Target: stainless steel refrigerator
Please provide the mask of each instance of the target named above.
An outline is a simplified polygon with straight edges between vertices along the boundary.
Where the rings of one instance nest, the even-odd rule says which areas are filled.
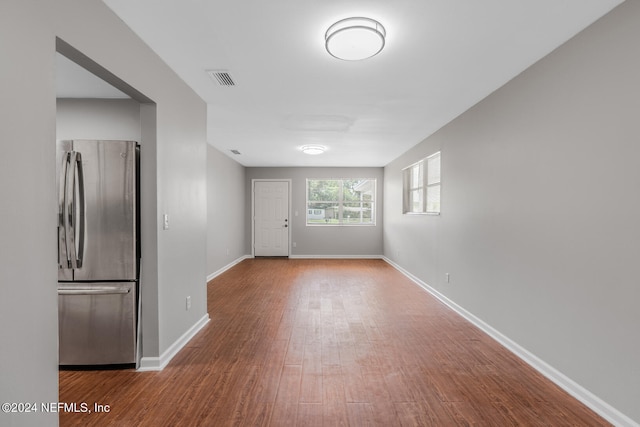
[[[59,265],[58,288],[59,323],[59,365],[136,364],[137,315],[139,255],[139,217],[138,192],[139,148],[135,141],[74,140],[57,142],[59,203],[58,228],[58,251]]]

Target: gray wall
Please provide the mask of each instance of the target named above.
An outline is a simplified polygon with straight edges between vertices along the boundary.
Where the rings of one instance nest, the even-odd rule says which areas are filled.
[[[140,142],[141,138],[140,109],[140,103],[131,99],[71,99],[59,98],[56,102],[56,140],[83,139],[126,140],[132,140]]]
[[[0,143],[2,150],[0,163],[0,267],[0,402],[54,402],[58,401],[57,378],[57,291],[55,181],[55,127],[54,40],[49,27],[37,25],[41,13],[33,3],[17,0],[0,2],[0,55],[3,64],[0,68]],[[57,415],[38,414],[0,414],[0,426],[38,425],[56,425]]]
[[[240,258],[251,253],[245,234],[246,229],[245,204],[245,167],[236,162],[210,145],[207,148],[207,194],[208,206],[207,215],[208,219],[207,240],[207,272],[209,276]]]
[[[384,252],[387,257],[635,421],[640,423],[640,340],[638,335],[640,290],[640,190],[640,142],[640,49],[640,0],[625,3],[385,168],[385,209]],[[442,150],[442,216],[402,216],[402,168],[438,150]],[[451,273],[451,284],[445,284],[445,273]]]
[[[27,0],[5,0],[0,3],[0,53],[6,66],[0,67],[1,111],[0,139],[4,150],[0,162],[1,229],[0,280],[0,310],[2,351],[0,355],[0,401],[57,402],[57,320],[55,220],[56,216],[55,191],[55,63],[56,35],[155,102],[156,106],[141,106],[142,136],[156,142],[145,171],[154,173],[144,190],[155,205],[145,222],[155,227],[146,242],[156,242],[143,248],[143,265],[158,265],[147,276],[157,276],[154,289],[148,290],[156,297],[155,315],[143,320],[151,333],[145,335],[144,356],[160,355],[206,313],[206,105],[140,40],[99,0],[61,0],[54,2]],[[41,413],[24,415],[0,414],[0,425],[55,425],[58,417]],[[163,231],[157,227],[162,212],[170,213],[172,219],[171,230]],[[185,298],[192,295],[192,311],[185,311]]]
[[[292,218],[290,218],[292,242],[296,242],[296,247],[291,249],[291,256],[381,256],[383,248],[382,239],[383,209],[383,168],[303,168],[288,167],[284,168],[247,168],[246,177],[246,223],[247,229],[246,233],[249,253],[251,253],[252,238],[251,229],[251,211],[252,179],[292,179],[292,198],[291,202]],[[306,226],[306,178],[375,178],[377,182],[376,215],[376,226]],[[299,216],[294,216],[297,210]]]

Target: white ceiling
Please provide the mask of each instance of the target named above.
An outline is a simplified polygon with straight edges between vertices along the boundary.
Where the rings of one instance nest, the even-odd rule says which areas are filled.
[[[621,0],[275,0],[264,2],[205,0],[104,0],[208,105],[208,142],[245,166],[384,166],[456,117],[617,5]],[[363,61],[350,62],[334,59],[324,49],[324,32],[336,21],[349,16],[366,16],[380,21],[387,30],[386,46],[379,55]],[[237,84],[232,87],[220,87],[205,72],[212,69],[228,71]],[[325,145],[329,150],[318,157],[300,153],[299,146],[310,143]],[[231,148],[240,150],[239,157],[230,153]]]

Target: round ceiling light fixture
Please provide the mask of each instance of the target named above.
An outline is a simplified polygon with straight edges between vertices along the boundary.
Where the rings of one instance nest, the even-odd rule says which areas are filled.
[[[386,30],[380,23],[372,19],[364,17],[351,17],[339,21],[329,27],[325,35],[325,45],[328,52],[333,56],[339,59],[353,61],[369,58],[379,53],[383,48],[385,44]]]
[[[319,145],[306,145],[301,147],[301,151],[306,154],[313,155],[323,154],[326,149],[326,147]]]

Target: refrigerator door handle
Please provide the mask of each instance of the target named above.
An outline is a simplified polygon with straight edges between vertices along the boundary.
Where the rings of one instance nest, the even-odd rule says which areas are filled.
[[[77,171],[78,201],[78,207],[77,211],[79,215],[75,218],[74,225],[78,227],[78,247],[76,253],[76,262],[77,268],[81,268],[83,263],[84,255],[86,214],[85,207],[85,198],[84,175],[81,153],[77,152],[75,159]]]
[[[69,163],[71,167],[67,167],[67,176],[66,181],[67,185],[65,195],[65,219],[66,243],[67,249],[70,249],[69,253],[71,268],[76,269],[82,267],[82,262],[84,250],[85,220],[84,216],[85,212],[84,179],[82,165],[82,158],[80,153],[74,151],[69,154]],[[78,197],[76,200],[76,188],[78,192]]]
[[[94,287],[81,289],[77,288],[58,288],[58,295],[97,295],[120,294],[127,294],[131,292],[131,288],[123,286],[92,286]]]
[[[64,220],[67,255],[70,260],[70,268],[75,269],[77,266],[75,240],[75,218],[74,207],[75,194],[76,152],[70,152],[68,155],[68,165],[66,169],[66,175],[65,180],[66,184],[65,191]]]
[[[63,157],[62,168],[60,178],[59,201],[59,234],[58,238],[59,264],[60,268],[71,268],[71,260],[67,241],[68,229],[68,205],[67,201],[68,175],[68,169],[70,153],[65,152]]]

